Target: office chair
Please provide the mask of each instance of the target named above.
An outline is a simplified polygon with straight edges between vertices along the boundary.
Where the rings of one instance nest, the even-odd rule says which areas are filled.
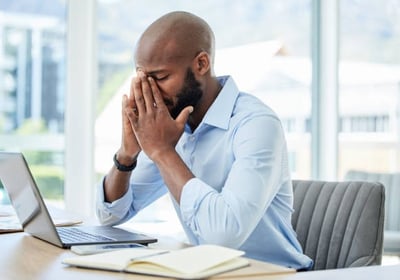
[[[334,182],[293,180],[294,198],[294,212],[292,218],[292,224],[297,234],[298,239],[303,248],[305,254],[314,260],[313,270],[329,269],[364,266],[381,264],[384,220],[384,206],[385,196],[384,185],[377,183],[356,181],[352,182]]]
[[[400,192],[400,173],[394,173],[372,172],[357,170],[349,170],[345,175],[344,180],[358,180],[376,182],[382,183],[385,187],[385,194],[386,199],[385,204],[385,222],[384,229],[383,252],[387,254],[391,254],[400,255],[400,208],[399,204]]]

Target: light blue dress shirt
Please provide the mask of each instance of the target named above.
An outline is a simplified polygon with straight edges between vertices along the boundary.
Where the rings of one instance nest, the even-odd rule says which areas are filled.
[[[187,125],[176,147],[178,153],[196,177],[187,182],[183,188],[180,205],[172,198],[175,209],[190,242],[195,245],[207,243],[220,245],[243,250],[248,257],[298,269],[306,269],[312,267],[312,260],[304,255],[291,224],[292,204],[293,200],[291,180],[288,165],[286,143],[280,121],[274,112],[254,96],[239,92],[232,78],[228,76],[218,77],[223,88],[197,128],[193,133]],[[122,198],[111,203],[104,202],[103,183],[99,184],[97,203],[97,215],[103,224],[114,225],[127,221],[139,211],[160,197],[168,191],[156,165],[142,152],[139,156],[137,166],[132,173],[129,190]]]

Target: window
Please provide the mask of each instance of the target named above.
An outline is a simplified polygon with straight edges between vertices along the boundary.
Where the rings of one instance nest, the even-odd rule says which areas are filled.
[[[63,137],[64,129],[65,68],[65,1],[53,1],[29,2],[29,5],[22,0],[0,2],[0,150],[15,151],[22,151],[25,155],[44,197],[62,203],[64,183],[64,141]]]
[[[340,121],[340,132],[346,133],[367,132],[375,133],[382,132],[389,132],[389,119],[390,119],[388,115],[370,115],[368,116],[354,116],[342,117]]]
[[[339,138],[339,179],[343,177],[349,169],[355,169],[373,172],[394,172],[400,169],[400,155],[398,149],[400,141],[400,113],[400,54],[398,50],[400,34],[400,5],[399,1],[384,0],[364,1],[340,1],[340,36],[339,93],[340,129]]]

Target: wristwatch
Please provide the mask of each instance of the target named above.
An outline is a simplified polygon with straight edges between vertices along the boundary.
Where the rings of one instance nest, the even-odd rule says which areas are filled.
[[[117,159],[117,153],[115,153],[113,159],[115,165],[118,170],[124,172],[129,172],[133,170],[136,167],[137,161],[136,159],[133,164],[128,166],[126,165],[121,164]]]

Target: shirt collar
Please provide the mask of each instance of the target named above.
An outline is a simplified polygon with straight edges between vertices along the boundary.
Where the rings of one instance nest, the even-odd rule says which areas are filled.
[[[217,79],[223,87],[203,118],[203,123],[223,129],[228,129],[230,120],[233,112],[235,103],[237,98],[239,94],[239,91],[232,77],[230,76],[222,76]]]

